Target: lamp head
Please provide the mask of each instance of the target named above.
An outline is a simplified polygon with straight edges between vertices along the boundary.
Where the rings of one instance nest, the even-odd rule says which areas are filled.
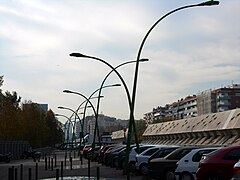
[[[113,84],[112,86],[119,87],[117,86],[121,86],[121,84]]]
[[[65,108],[61,106],[57,107],[60,109],[64,109]]]
[[[72,91],[68,90],[63,90],[64,93],[72,93]]]
[[[145,62],[150,60],[146,58],[145,58],[139,59],[140,62]]]
[[[217,1],[212,0],[208,1],[198,4],[200,6],[206,6],[219,5],[220,2],[218,1]]]
[[[84,57],[86,56],[80,53],[72,53],[70,54],[69,55],[69,56],[76,57]]]

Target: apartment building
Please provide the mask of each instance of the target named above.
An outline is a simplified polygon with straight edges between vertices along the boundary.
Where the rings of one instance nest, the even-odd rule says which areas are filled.
[[[145,114],[144,115],[144,119],[148,125],[154,122],[162,122],[172,120],[182,119],[190,117],[194,117],[197,116],[197,106],[196,95],[192,95],[194,96],[188,96],[170,104],[165,105],[164,107],[160,106],[156,107],[158,108],[153,108],[153,110],[152,111]]]
[[[206,91],[199,94],[197,98],[198,114],[200,115],[213,113],[217,112],[221,112],[238,108],[240,107],[240,84],[233,84],[226,87]]]
[[[240,84],[233,84],[228,86],[211,90],[207,90],[200,93],[198,95],[188,96],[170,104],[166,104],[165,106],[159,106],[155,108],[150,112],[146,113],[143,118],[148,125],[154,122],[162,122],[171,120],[184,119],[192,117],[195,117],[199,115],[221,112],[238,108],[240,107]]]

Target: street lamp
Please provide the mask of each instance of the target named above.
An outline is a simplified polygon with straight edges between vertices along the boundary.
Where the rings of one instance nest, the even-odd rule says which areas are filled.
[[[70,93],[79,95],[83,97],[84,99],[85,97],[85,101],[86,99],[88,103],[89,103],[93,110],[95,117],[97,117],[97,114],[95,109],[89,98],[88,98],[84,95],[80,93],[68,90],[63,90],[64,93]],[[95,148],[95,141],[96,131],[95,133],[96,129],[94,132],[94,134],[92,146],[93,151]]]
[[[67,107],[60,106],[57,108],[62,109],[71,110],[69,111],[73,112],[74,115],[75,113],[75,119],[73,129],[73,137],[72,142],[73,144],[73,138],[74,140],[76,145],[76,138],[75,134],[76,124],[76,115],[78,118],[80,123],[81,120],[77,113],[72,109]]]
[[[131,108],[132,106],[130,94],[126,83],[125,82],[123,78],[120,74],[116,69],[121,66],[127,63],[124,63],[114,68],[113,66],[106,61],[97,57],[86,55],[85,55],[81,53],[71,53],[70,56],[74,57],[78,57],[87,58],[99,61],[105,64],[111,68],[117,75],[121,81],[125,89],[127,96],[127,97],[129,104],[130,112],[132,111]],[[134,127],[133,128],[136,133],[135,122],[131,123],[131,119],[129,122],[129,128],[130,128]],[[135,132],[135,140],[137,148],[137,150],[139,146],[137,136]],[[143,59],[139,59],[139,62],[144,62],[149,60],[145,58],[144,58]]]
[[[80,124],[81,128],[80,140],[80,144],[81,146],[81,141],[84,136],[84,127],[85,117],[86,109],[91,107],[92,106],[87,106],[87,100],[85,99],[78,107],[76,111],[77,114],[79,110],[79,109],[84,108],[83,118],[82,119],[82,123]],[[89,100],[91,99],[100,98],[98,97],[92,97],[92,96],[88,98]],[[84,107],[80,107],[85,103],[86,103]],[[99,97],[101,98],[104,96]]]
[[[68,117],[64,115],[60,114],[55,114],[55,116],[61,116],[66,118],[67,120],[65,123],[64,128],[66,128],[65,125],[66,127],[66,123],[68,123],[67,132],[67,143],[69,143],[69,130],[70,122],[73,128],[73,122],[72,124],[71,118]],[[64,139],[65,139],[65,138],[64,137]]]
[[[139,62],[141,55],[142,50],[147,38],[156,25],[160,22],[165,18],[170,15],[178,11],[189,8],[196,7],[205,6],[209,6],[218,5],[219,3],[219,1],[215,1],[211,0],[212,1],[207,1],[202,3],[190,5],[183,6],[169,12],[156,21],[151,27],[146,34],[143,39],[140,46],[137,56],[137,60],[135,68],[135,72],[134,77],[132,95],[132,104],[130,118],[130,123],[133,123],[134,121],[135,100],[136,96],[137,80],[138,76]],[[130,140],[132,131],[130,127],[128,134],[129,134],[127,145],[127,148],[126,153],[129,154],[130,150]],[[126,169],[128,169],[127,167]]]
[[[99,89],[99,96],[101,95],[101,91],[103,86],[105,82],[112,72],[116,71],[116,69],[122,66],[127,64],[137,62],[135,61],[129,61],[125,62],[119,65],[114,68],[107,74],[103,80],[101,85]],[[127,87],[128,86],[124,86],[127,94],[127,97],[131,97],[130,96],[129,91]],[[97,114],[99,113],[100,99],[97,102]],[[137,136],[135,136],[135,139],[137,146],[138,149],[139,147]],[[135,124],[134,123],[133,127],[135,134],[136,135],[137,135],[136,130]],[[149,60],[150,59],[140,59],[141,62],[145,62]],[[130,109],[131,107],[131,102],[130,98],[128,99],[129,107]]]

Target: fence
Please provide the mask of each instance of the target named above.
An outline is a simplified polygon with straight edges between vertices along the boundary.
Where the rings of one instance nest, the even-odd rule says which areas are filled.
[[[26,141],[0,141],[0,154],[8,154],[10,152],[12,155],[12,159],[19,159],[21,155],[22,155],[24,151],[28,151],[30,148],[30,146],[28,142]]]

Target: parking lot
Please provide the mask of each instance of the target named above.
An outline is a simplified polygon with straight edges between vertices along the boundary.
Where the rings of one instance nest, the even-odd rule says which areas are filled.
[[[233,168],[240,158],[240,146],[230,146],[226,147],[220,146],[181,146],[165,145],[141,144],[137,153],[136,147],[132,144],[128,163],[129,179],[136,180],[155,179],[168,180],[185,179],[195,180],[196,176],[200,180],[208,180],[212,179],[221,180],[236,180],[240,175],[240,169],[239,164]],[[38,160],[33,160],[32,158],[16,160],[13,160],[9,163],[0,162],[0,180],[17,180],[40,179],[50,180],[55,179],[70,179],[74,180],[83,179],[104,179],[109,180],[114,179],[122,180],[127,179],[127,174],[122,170],[126,167],[125,163],[126,153],[126,145],[119,144],[96,147],[93,152],[90,147],[84,147],[81,153],[83,155],[79,157],[77,151],[69,151],[57,150],[53,151],[51,155],[43,156]]]
[[[29,172],[31,168],[31,179],[52,179],[50,178],[56,179],[57,168],[59,172],[59,179],[61,179],[61,161],[63,165],[63,173],[64,179],[75,179],[75,180],[84,178],[88,179],[89,175],[88,164],[88,160],[84,158],[82,160],[82,165],[79,157],[78,157],[76,152],[74,159],[74,153],[71,153],[72,159],[72,167],[69,158],[69,151],[67,154],[66,165],[65,162],[65,151],[56,151],[56,167],[55,164],[55,156],[47,156],[47,170],[46,165],[45,158],[41,158],[40,161],[33,161],[30,157],[29,159],[13,160],[9,163],[0,162],[0,180],[9,180],[9,168],[14,168],[14,178],[20,180],[22,175],[23,180],[29,180]],[[127,178],[125,174],[124,176],[122,171],[109,167],[103,166],[97,162],[90,162],[90,179],[97,179],[98,169],[99,171],[99,175],[100,179],[117,179],[122,180]],[[131,179],[136,180],[142,177],[132,174]],[[21,176],[21,165],[23,169]],[[49,157],[50,159],[50,164],[49,161]]]

